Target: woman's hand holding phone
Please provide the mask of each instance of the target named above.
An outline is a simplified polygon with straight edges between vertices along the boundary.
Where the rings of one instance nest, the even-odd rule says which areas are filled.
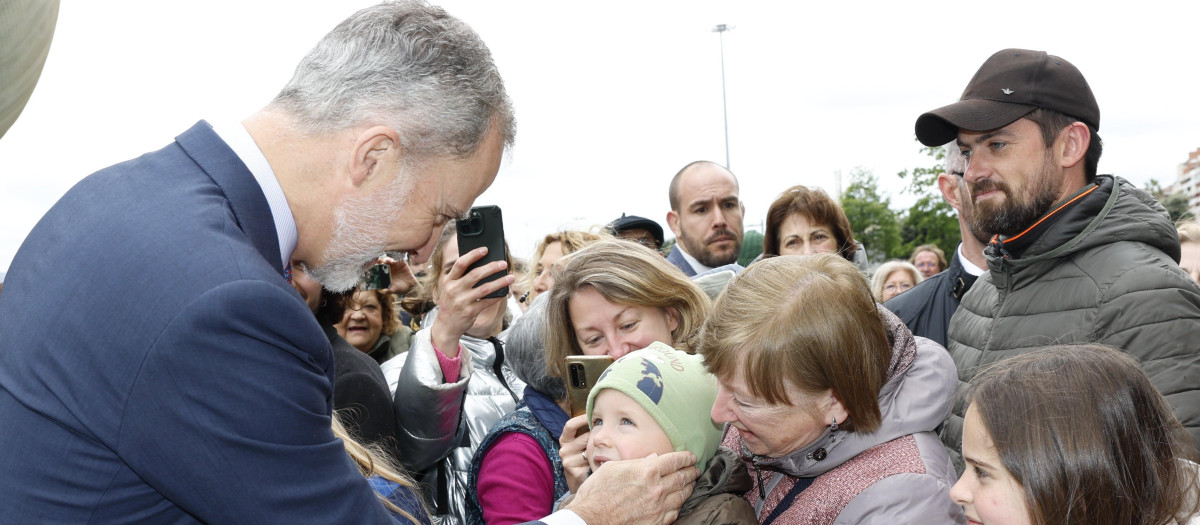
[[[590,466],[584,455],[589,437],[589,429],[586,415],[572,417],[564,426],[563,434],[560,438],[560,446],[559,453],[561,457],[568,489],[573,493],[577,492],[579,487],[587,477],[589,473]]]
[[[507,268],[507,263],[502,260],[492,262],[468,272],[467,267],[487,254],[487,248],[483,247],[462,254],[452,266],[437,301],[439,310],[431,330],[432,342],[442,353],[451,358],[457,357],[460,338],[467,333],[481,313],[489,308],[495,308],[499,302],[506,301],[506,297],[484,299],[486,295],[512,284],[514,277],[510,274],[475,287],[476,283],[485,277]]]

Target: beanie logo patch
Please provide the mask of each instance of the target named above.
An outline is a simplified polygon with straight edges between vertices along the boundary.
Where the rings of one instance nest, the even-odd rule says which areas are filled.
[[[643,370],[642,371],[642,377],[636,384],[637,388],[650,399],[656,406],[660,401],[662,397],[664,388],[662,375],[658,368],[650,361],[646,359],[642,359]]]
[[[1006,88],[1002,88],[1001,92],[1002,91],[1005,95],[1010,95],[1014,93],[1014,91],[1010,89]]]

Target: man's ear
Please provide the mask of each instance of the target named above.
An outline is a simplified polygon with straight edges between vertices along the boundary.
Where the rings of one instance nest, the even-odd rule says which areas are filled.
[[[956,175],[943,172],[937,177],[937,184],[945,201],[953,208],[957,211],[961,212],[961,201],[959,191],[959,184],[962,183]]]
[[[374,126],[361,132],[355,140],[348,167],[351,180],[356,187],[360,185],[378,171],[381,162],[395,162],[403,155],[397,133],[393,128],[386,126]]]
[[[1072,168],[1084,159],[1090,144],[1091,135],[1086,124],[1076,121],[1062,130],[1055,144],[1060,150],[1063,168]]]
[[[671,229],[677,240],[680,236],[680,227],[679,229],[680,218],[678,214],[674,209],[668,212],[666,217],[669,228]]]

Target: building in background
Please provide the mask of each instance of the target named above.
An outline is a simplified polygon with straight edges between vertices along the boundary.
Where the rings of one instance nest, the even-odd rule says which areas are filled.
[[[1166,194],[1179,193],[1187,197],[1188,208],[1193,216],[1200,216],[1200,147],[1188,154],[1187,161],[1179,165],[1176,181],[1166,189]]]

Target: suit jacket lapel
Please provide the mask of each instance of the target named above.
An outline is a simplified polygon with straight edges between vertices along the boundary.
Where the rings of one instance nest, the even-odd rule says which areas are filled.
[[[283,270],[278,238],[270,208],[264,195],[253,175],[242,161],[214,131],[209,123],[202,120],[176,138],[178,144],[222,190],[228,200],[238,225],[251,241],[259,253],[282,275]]]
[[[677,244],[668,255],[667,260],[679,268],[689,277],[692,277],[696,275],[696,271],[691,266],[684,257]]]

